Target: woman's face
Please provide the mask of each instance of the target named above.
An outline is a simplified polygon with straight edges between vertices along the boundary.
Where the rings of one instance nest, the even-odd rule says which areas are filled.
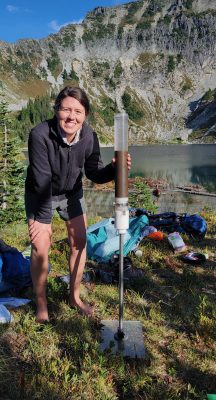
[[[66,135],[68,142],[69,142],[74,139],[73,138],[75,134],[82,126],[86,118],[85,108],[84,107],[79,101],[72,97],[68,96],[62,100],[61,105],[56,115],[61,129],[63,130]]]

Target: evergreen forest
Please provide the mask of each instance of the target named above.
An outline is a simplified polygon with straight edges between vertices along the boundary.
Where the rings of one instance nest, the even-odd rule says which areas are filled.
[[[0,226],[3,227],[9,222],[21,220],[24,218],[24,183],[26,166],[25,157],[23,153],[23,148],[27,146],[28,135],[31,129],[37,124],[44,120],[52,117],[53,115],[52,101],[54,96],[45,95],[40,97],[36,97],[34,100],[30,99],[25,107],[17,113],[10,111],[9,106],[5,98],[2,86],[0,89]]]
[[[34,99],[29,99],[27,105],[22,110],[18,112],[18,114],[14,116],[13,123],[14,130],[19,137],[22,143],[27,143],[28,135],[31,129],[40,122],[53,117],[53,109],[52,104],[54,95],[49,96],[48,94],[43,96],[39,96]]]

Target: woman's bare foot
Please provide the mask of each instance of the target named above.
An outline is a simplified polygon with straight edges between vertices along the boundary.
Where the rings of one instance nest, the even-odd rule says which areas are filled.
[[[36,320],[37,323],[44,323],[45,321],[49,321],[48,311],[47,304],[45,301],[39,301],[38,299],[37,303]]]
[[[71,307],[76,308],[80,314],[84,315],[88,317],[92,317],[94,314],[94,307],[92,307],[87,303],[85,303],[80,300],[79,301],[71,303]]]
[[[44,312],[38,311],[37,310],[36,317],[35,321],[38,323],[50,322],[49,321],[48,312]]]

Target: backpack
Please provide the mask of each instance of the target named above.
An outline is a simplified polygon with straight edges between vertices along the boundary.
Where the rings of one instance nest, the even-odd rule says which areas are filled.
[[[7,283],[12,284],[17,289],[21,289],[27,286],[31,285],[32,281],[31,282],[30,263],[30,259],[26,258],[16,249],[10,251],[5,251],[2,255],[3,264],[2,267],[2,280]]]
[[[30,261],[29,257],[24,257],[22,253],[18,251],[18,249],[7,244],[0,238],[0,254],[2,261],[1,276],[2,280],[0,283],[0,293],[8,290],[13,288],[16,289],[21,289],[31,284]]]
[[[190,214],[185,214],[181,219],[181,225],[185,232],[194,238],[203,239],[207,231],[207,226],[206,222],[204,218],[197,214],[189,215]]]
[[[153,214],[148,216],[150,225],[151,225],[158,229],[159,230],[164,231],[168,233],[171,233],[175,231],[180,232],[184,232],[184,231],[181,225],[180,216],[174,212],[166,212],[158,214]]]
[[[144,215],[148,216],[149,224],[164,232],[171,233],[175,231],[181,233],[185,233],[195,238],[203,239],[207,231],[207,226],[206,222],[204,218],[197,214],[189,215],[191,214],[178,214],[174,212],[167,212],[156,214],[152,214],[146,210],[137,208],[139,209],[131,209],[128,214],[135,215]]]
[[[91,226],[87,230],[87,254],[88,258],[93,259],[99,262],[108,262],[115,252],[117,255],[119,251],[119,235],[115,227],[115,221],[113,218],[109,218],[102,221]],[[141,239],[142,230],[148,223],[148,219],[146,215],[139,215],[141,216],[130,218],[129,221],[129,228],[124,235],[124,240],[123,253],[125,257],[130,251],[134,250]]]

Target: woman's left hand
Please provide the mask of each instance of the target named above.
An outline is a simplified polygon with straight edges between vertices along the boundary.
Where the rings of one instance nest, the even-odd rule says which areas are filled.
[[[129,171],[131,168],[131,156],[128,152],[127,157],[127,165]],[[116,161],[115,156],[112,160],[112,164],[114,168]]]

